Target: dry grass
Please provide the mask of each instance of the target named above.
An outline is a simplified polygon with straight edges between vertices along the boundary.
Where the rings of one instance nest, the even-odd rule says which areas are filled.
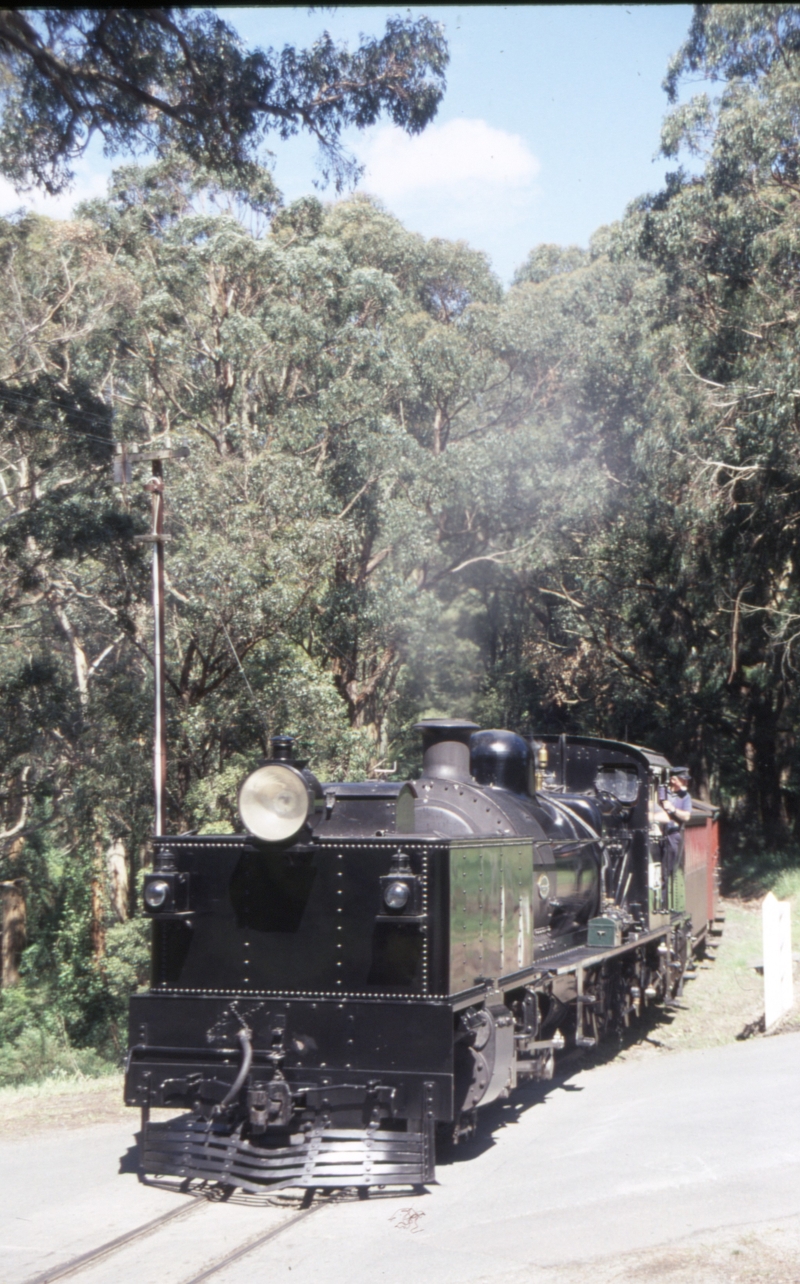
[[[99,1078],[51,1080],[19,1088],[0,1088],[0,1136],[4,1140],[22,1139],[34,1132],[85,1127],[90,1124],[113,1123],[127,1118],[136,1126],[137,1113],[124,1107],[122,1099],[122,1075],[117,1073]]]
[[[90,1125],[127,1123],[133,1133],[139,1128],[139,1111],[123,1104],[123,1077],[121,1073],[113,1073],[102,1077],[48,1081],[20,1088],[0,1088],[0,1138],[5,1141],[21,1140],[36,1132],[82,1128]],[[156,1108],[151,1113],[151,1119],[158,1120],[173,1117],[182,1111]]]

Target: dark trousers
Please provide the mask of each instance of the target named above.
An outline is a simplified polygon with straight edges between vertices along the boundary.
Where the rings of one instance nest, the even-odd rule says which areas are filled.
[[[684,838],[682,829],[677,828],[665,834],[660,842],[660,849],[662,872],[662,910],[667,910],[669,906],[669,881],[680,866],[683,854]]]

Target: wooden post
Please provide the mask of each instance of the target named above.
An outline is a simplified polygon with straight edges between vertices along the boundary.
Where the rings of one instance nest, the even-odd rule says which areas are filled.
[[[152,496],[153,520],[153,569],[154,654],[155,721],[154,728],[154,797],[155,801],[154,832],[157,836],[164,832],[163,802],[166,785],[167,766],[166,749],[164,640],[165,626],[164,595],[164,479],[162,458],[153,457],[152,462],[152,480],[150,484]]]
[[[116,444],[114,463],[114,480],[124,485],[131,481],[133,462],[150,461],[152,466],[152,478],[145,488],[150,491],[152,500],[152,533],[140,539],[153,544],[152,580],[153,584],[154,647],[154,818],[154,833],[158,835],[164,833],[164,799],[167,775],[167,752],[165,710],[165,658],[164,555],[164,459],[185,458],[189,455],[188,447],[180,446],[173,449],[167,444],[150,449],[120,442]]]

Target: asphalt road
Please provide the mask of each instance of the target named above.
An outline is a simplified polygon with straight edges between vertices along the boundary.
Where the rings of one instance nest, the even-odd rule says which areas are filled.
[[[215,1284],[286,1281],[292,1284],[386,1284],[556,1281],[560,1284],[609,1284],[634,1280],[800,1282],[800,1033],[707,1050],[608,1063],[553,1084],[532,1086],[487,1113],[479,1141],[456,1151],[438,1168],[439,1183],[422,1196],[378,1192],[365,1202],[348,1197],[320,1202],[300,1221],[296,1195],[241,1198],[216,1206],[137,1182],[130,1129],[113,1124],[38,1135],[29,1142],[0,1142],[0,1282],[20,1284],[130,1229],[185,1205],[187,1215],[69,1277],[84,1284],[185,1284],[227,1253],[273,1230],[273,1238],[212,1275]]]

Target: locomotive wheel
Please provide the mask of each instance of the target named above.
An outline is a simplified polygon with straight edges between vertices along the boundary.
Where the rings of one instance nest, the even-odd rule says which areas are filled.
[[[629,1027],[630,1017],[632,1009],[629,1000],[629,980],[624,973],[623,967],[619,962],[611,964],[606,979],[603,1014],[603,1031],[606,1036],[612,1038],[620,1045],[624,1042],[626,1031]]]
[[[675,951],[680,969],[674,989],[675,997],[682,996],[686,971],[692,957],[687,933],[679,928],[676,932]]]

